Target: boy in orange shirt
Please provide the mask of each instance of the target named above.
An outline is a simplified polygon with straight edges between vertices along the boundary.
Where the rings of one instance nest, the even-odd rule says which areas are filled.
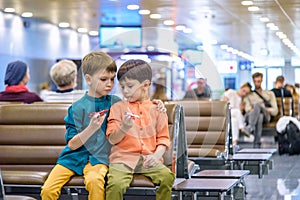
[[[154,104],[150,101],[149,92],[152,76],[152,72],[151,68],[145,61],[139,60],[130,60],[122,64],[117,74],[117,77],[120,83],[122,93],[127,100],[125,100],[115,103],[111,108],[107,126],[107,130],[106,134],[110,143],[113,145],[111,150],[108,177],[108,181],[106,189],[106,199],[123,200],[123,195],[130,184],[134,173],[142,174],[150,178],[155,185],[159,185],[156,195],[157,200],[171,200],[172,187],[175,177],[171,170],[163,164],[162,157],[164,153],[170,145],[170,140],[168,130],[168,123],[167,114],[159,112]]]

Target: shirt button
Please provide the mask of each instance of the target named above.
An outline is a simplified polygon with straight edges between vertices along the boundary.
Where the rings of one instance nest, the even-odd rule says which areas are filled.
[[[144,128],[140,128],[141,132],[143,129]]]

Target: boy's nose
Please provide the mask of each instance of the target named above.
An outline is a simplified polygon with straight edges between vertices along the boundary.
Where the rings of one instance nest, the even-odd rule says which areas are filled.
[[[124,94],[128,94],[129,92],[127,87],[126,86],[123,90],[123,92]]]
[[[114,83],[113,82],[112,80],[108,80],[107,85],[110,86]]]

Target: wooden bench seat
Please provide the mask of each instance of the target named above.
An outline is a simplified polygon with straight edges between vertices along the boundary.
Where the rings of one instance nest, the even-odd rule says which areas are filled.
[[[21,187],[29,188],[34,187],[40,188],[43,184],[52,168],[53,168],[60,153],[65,146],[65,125],[64,118],[67,114],[67,110],[70,104],[40,104],[4,104],[0,105],[0,167],[2,169],[4,185],[13,192],[14,188]],[[186,142],[184,136],[179,136],[179,120],[182,110],[181,106],[173,104],[166,105],[168,117],[170,137],[172,141],[172,148],[164,154],[164,163],[168,166],[176,173],[176,177],[181,178],[187,178],[189,174],[188,170],[192,169],[193,162],[188,163],[187,156],[185,152],[186,146],[184,146]],[[135,175],[131,185],[133,187],[149,187],[156,189],[150,179],[140,175]],[[84,188],[83,176],[74,176],[66,185],[67,188]]]

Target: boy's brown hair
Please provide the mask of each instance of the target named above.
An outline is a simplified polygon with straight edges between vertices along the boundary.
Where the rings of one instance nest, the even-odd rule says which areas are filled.
[[[137,60],[131,59],[133,60],[129,60],[122,64],[119,69],[117,75],[117,79],[120,81],[124,80],[125,78],[137,80],[141,83],[146,80],[149,80],[151,83],[152,75],[152,70],[149,64],[146,62],[142,60],[136,59]]]
[[[117,71],[117,67],[115,62],[112,58],[112,57],[107,54],[103,52],[99,52],[95,51],[97,52],[92,52],[86,55],[82,60],[82,64],[81,65],[84,76],[86,74],[92,75],[98,71],[101,70],[105,70],[108,72],[115,72]]]

